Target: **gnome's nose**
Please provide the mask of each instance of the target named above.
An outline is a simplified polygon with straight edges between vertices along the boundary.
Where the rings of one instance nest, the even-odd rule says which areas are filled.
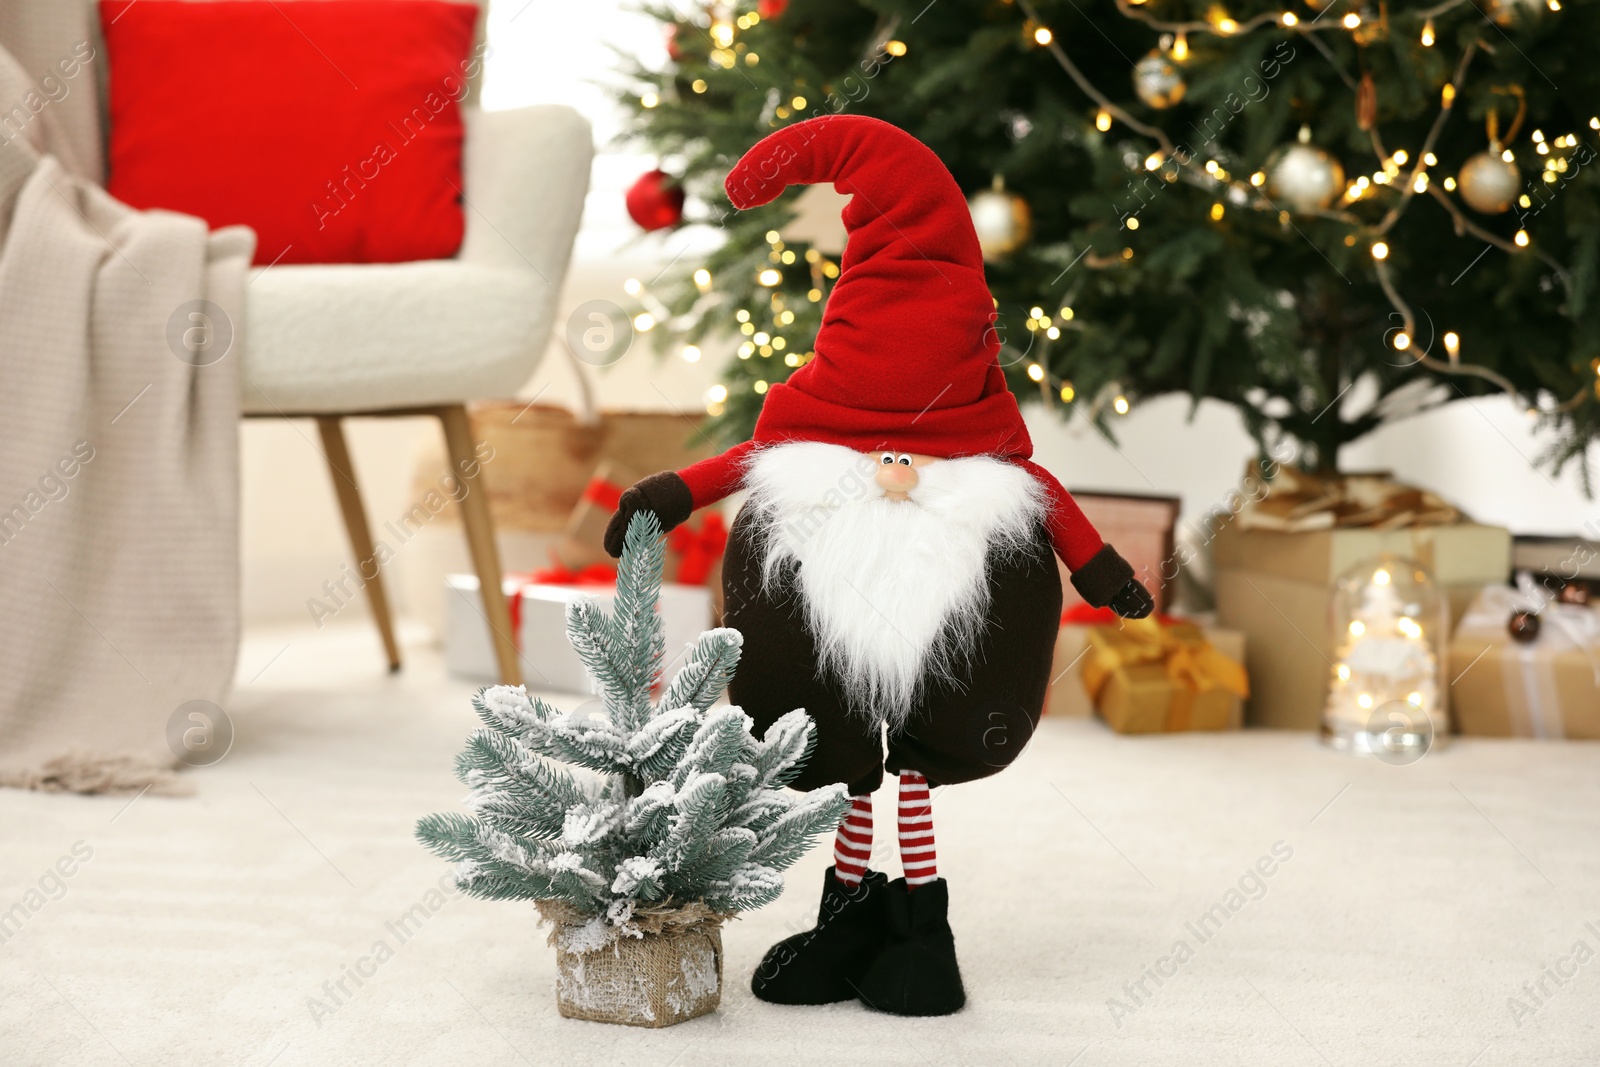
[[[919,479],[914,467],[897,463],[879,465],[875,476],[876,484],[888,493],[904,495],[917,486]]]

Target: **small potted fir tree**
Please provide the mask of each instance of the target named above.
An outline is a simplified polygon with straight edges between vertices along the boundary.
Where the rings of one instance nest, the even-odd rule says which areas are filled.
[[[814,725],[801,709],[784,716],[757,740],[749,717],[736,706],[711,707],[737,669],[742,639],[735,629],[714,629],[701,635],[684,665],[654,704],[664,653],[663,627],[656,610],[663,563],[662,538],[654,516],[644,512],[631,522],[618,573],[614,611],[608,615],[593,600],[581,599],[568,606],[567,631],[598,687],[606,714],[562,713],[518,687],[486,687],[473,701],[484,727],[473,732],[456,763],[472,814],[435,814],[419,820],[416,836],[433,852],[456,863],[456,885],[474,897],[536,901],[558,953],[557,1005],[564,1016],[653,1027],[669,1025],[712,1011],[720,1003],[722,968],[721,924],[736,913],[769,903],[782,892],[781,873],[810,847],[813,834],[835,828],[847,802],[843,785],[797,794],[786,790],[813,746]]]

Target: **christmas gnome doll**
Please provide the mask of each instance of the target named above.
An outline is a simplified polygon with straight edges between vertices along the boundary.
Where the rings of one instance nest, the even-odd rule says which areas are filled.
[[[666,530],[741,488],[749,495],[732,527],[724,564],[725,624],[743,633],[745,659],[729,693],[762,730],[795,707],[804,707],[816,722],[817,746],[795,788],[845,782],[853,799],[836,834],[835,863],[825,875],[817,927],[773,946],[754,975],[753,992],[771,1003],[818,1004],[858,998],[871,1008],[907,1015],[941,1015],[961,1009],[965,998],[947,917],[948,887],[937,871],[929,788],[992,776],[1012,763],[1039,722],[1063,600],[1054,554],[1063,558],[1083,599],[1127,617],[1145,617],[1154,603],[1128,563],[1098,534],[1054,476],[1030,461],[1031,440],[999,365],[995,312],[966,202],[951,174],[926,146],[893,125],[865,117],[829,116],[794,124],[762,140],[737,163],[725,182],[729,198],[741,209],[770,202],[789,185],[830,181],[851,200],[842,214],[849,235],[840,278],[828,300],[813,359],[768,391],[752,440],[680,471],[649,475],[624,492],[606,535],[607,550],[618,555],[631,515],[648,508]],[[873,834],[872,796],[886,770],[899,776],[897,824],[903,879],[867,869]]]

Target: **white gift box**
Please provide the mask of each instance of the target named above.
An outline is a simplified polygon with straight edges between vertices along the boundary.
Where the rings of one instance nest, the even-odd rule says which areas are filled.
[[[578,596],[592,596],[609,612],[615,593],[609,586],[583,585],[527,584],[509,577],[504,586],[507,599],[521,595],[518,642],[527,689],[586,694],[595,689],[566,633],[565,616],[567,604]],[[444,623],[445,661],[451,675],[493,682],[499,678],[476,575],[456,574],[446,576]],[[712,599],[708,587],[664,583],[658,605],[665,627],[664,671],[669,678],[675,663],[681,663],[684,650],[712,625]]]

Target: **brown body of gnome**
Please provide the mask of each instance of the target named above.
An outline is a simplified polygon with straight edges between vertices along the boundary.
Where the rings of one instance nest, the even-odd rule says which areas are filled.
[[[937,874],[928,788],[997,774],[1021,753],[1041,714],[1062,607],[1055,555],[1060,555],[1083,599],[1130,617],[1147,615],[1154,603],[1129,566],[1097,533],[1056,479],[1031,461],[1031,441],[997,361],[999,344],[977,239],[960,189],[934,154],[908,134],[878,120],[834,115],[789,126],[759,143],[732,169],[726,187],[739,209],[770,202],[789,185],[829,181],[852,198],[843,215],[850,237],[811,360],[767,393],[753,440],[683,470],[652,475],[625,491],[607,534],[607,549],[617,555],[629,518],[647,508],[670,530],[698,509],[743,489],[749,494],[731,531],[723,569],[726,624],[744,634],[743,657],[729,697],[754,718],[758,734],[784,713],[802,706],[817,723],[817,742],[796,787],[845,782],[854,800],[835,841],[835,866],[826,873],[818,928],[775,945],[754,976],[755,994],[778,1003],[824,1003],[858,997],[871,1008],[911,1015],[949,1014],[965,1002],[946,913],[948,887]],[[886,769],[899,776],[898,829],[905,877],[892,883],[868,868],[872,838],[871,800]]]

